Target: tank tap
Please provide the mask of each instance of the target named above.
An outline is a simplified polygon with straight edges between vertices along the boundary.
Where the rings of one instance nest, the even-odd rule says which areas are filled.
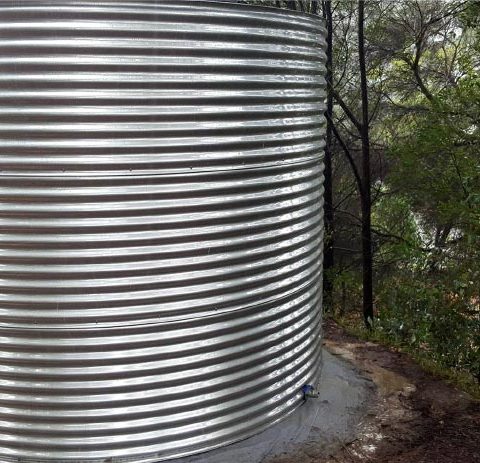
[[[318,398],[319,396],[319,394],[315,387],[309,384],[306,384],[302,386],[303,399],[306,400],[308,399],[306,398]]]

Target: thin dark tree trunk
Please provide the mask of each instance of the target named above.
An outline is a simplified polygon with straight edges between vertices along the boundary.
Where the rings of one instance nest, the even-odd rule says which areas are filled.
[[[365,55],[364,24],[364,0],[359,0],[358,5],[358,44],[360,75],[362,114],[361,132],[362,148],[362,188],[361,197],[362,225],[361,229],[362,239],[363,290],[363,315],[365,324],[368,329],[372,327],[374,314],[373,307],[373,267],[372,244],[371,217],[371,200],[370,157],[369,130],[368,95]]]
[[[297,9],[296,6],[296,1],[294,0],[288,0],[287,3],[287,8],[292,10],[296,10]]]
[[[323,265],[324,306],[327,310],[331,308],[333,287],[331,271],[334,265],[334,218],[333,197],[332,174],[332,144],[333,134],[332,129],[333,95],[332,90],[333,86],[332,77],[333,46],[332,48],[333,34],[331,4],[330,0],[322,0],[322,6],[323,14],[327,28],[326,72],[327,88],[327,101],[326,116],[327,120],[326,135],[324,182],[324,212],[326,237],[325,241]]]
[[[340,312],[340,316],[344,316],[346,311],[346,286],[345,281],[342,281],[341,285],[342,291],[342,299]]]

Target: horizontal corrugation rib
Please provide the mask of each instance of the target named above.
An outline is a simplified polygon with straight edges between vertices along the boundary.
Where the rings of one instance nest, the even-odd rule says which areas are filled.
[[[301,385],[316,382],[320,365],[320,349],[324,107],[323,26],[317,18],[293,12],[228,3],[120,1],[24,1],[0,4],[0,330],[0,460],[8,462],[111,461],[153,462],[203,451],[246,438],[288,415],[302,402]]]

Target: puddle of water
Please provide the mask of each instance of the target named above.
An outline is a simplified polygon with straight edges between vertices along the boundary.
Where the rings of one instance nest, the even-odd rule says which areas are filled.
[[[415,391],[415,385],[408,381],[408,379],[403,376],[381,367],[374,365],[369,365],[370,369],[367,371],[371,376],[373,380],[378,387],[382,395],[390,395],[398,393],[402,393],[408,395]]]

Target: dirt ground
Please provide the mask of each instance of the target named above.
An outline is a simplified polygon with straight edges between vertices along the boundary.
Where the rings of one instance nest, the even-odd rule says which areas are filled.
[[[373,343],[360,340],[345,333],[340,327],[329,321],[325,327],[325,347],[333,354],[353,363],[360,371],[374,382],[377,388],[377,397],[359,428],[356,439],[348,443],[328,458],[321,456],[315,445],[305,446],[300,453],[287,455],[274,459],[275,463],[451,463],[480,463],[480,403],[473,400],[466,394],[424,371],[407,356]]]

